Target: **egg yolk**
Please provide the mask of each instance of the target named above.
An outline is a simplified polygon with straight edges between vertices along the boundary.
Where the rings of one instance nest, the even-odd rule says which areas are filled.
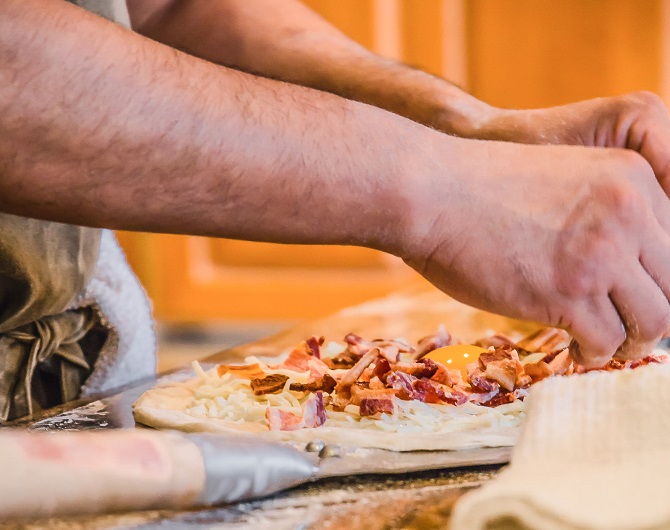
[[[444,364],[448,368],[461,370],[464,374],[466,371],[466,365],[477,361],[481,353],[485,353],[485,349],[474,345],[464,344],[457,344],[438,348],[428,353],[425,357]]]

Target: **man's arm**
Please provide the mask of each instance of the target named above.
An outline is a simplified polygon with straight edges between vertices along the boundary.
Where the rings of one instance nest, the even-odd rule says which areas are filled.
[[[663,102],[654,94],[644,93],[588,101],[560,107],[527,111],[498,109],[485,104],[444,80],[377,56],[351,40],[296,0],[223,0],[216,2],[205,0],[128,0],[132,17],[138,30],[153,38],[214,62],[236,66],[241,69],[338,94],[344,97],[378,106],[439,130],[462,137],[536,144],[564,144],[626,148],[640,153],[649,162],[666,193],[670,195],[670,120]]]
[[[441,131],[468,137],[493,109],[450,83],[426,73],[378,56],[352,40],[297,0],[222,0],[215,2],[208,0],[127,0],[134,29],[151,38],[216,63],[328,92],[385,109]]]
[[[670,206],[645,160],[629,151],[559,146],[536,146],[466,140],[445,135],[396,115],[323,92],[249,75],[202,61],[135,34],[66,3],[49,0],[5,0],[0,3],[0,210],[18,215],[104,227],[194,234],[291,243],[353,244],[381,249],[399,256],[443,290],[474,306],[507,315],[565,327],[580,341],[574,357],[588,365],[602,364],[617,351],[622,357],[643,355],[670,328]]]
[[[378,245],[386,235],[379,228],[398,224],[394,216],[405,207],[390,190],[399,187],[404,147],[400,133],[373,131],[364,123],[383,123],[388,131],[413,131],[421,137],[421,127],[391,114],[321,92],[245,74],[193,58],[135,34],[61,1],[4,1],[0,8],[0,165],[2,175],[0,204],[4,211],[89,225],[302,243],[342,243]],[[370,207],[381,199],[388,207]]]

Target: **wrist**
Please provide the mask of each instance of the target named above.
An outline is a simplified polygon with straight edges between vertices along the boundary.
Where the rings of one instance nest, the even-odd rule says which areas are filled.
[[[472,139],[483,138],[492,123],[498,120],[506,111],[492,106],[470,95],[451,85],[447,85],[435,98],[436,102],[431,126],[439,131],[459,137]]]

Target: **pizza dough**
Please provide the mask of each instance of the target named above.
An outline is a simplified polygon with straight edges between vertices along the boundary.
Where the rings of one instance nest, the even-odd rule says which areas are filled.
[[[494,408],[469,404],[458,406],[446,405],[456,418],[463,415],[472,417],[478,425],[464,425],[457,420],[447,421],[439,432],[420,432],[386,431],[367,428],[357,428],[354,421],[350,427],[339,425],[329,426],[330,418],[322,427],[285,431],[271,431],[261,423],[244,422],[238,423],[204,415],[194,415],[188,412],[194,405],[196,392],[203,382],[200,376],[186,382],[172,383],[148,390],[134,403],[134,416],[138,422],[159,429],[175,429],[186,432],[205,432],[246,436],[252,435],[283,442],[306,443],[314,439],[347,447],[375,448],[397,451],[442,450],[456,450],[486,447],[513,446],[517,438],[519,426],[524,415],[522,402]]]

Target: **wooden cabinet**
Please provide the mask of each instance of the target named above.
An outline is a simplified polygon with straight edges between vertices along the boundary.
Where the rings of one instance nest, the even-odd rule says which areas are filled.
[[[304,0],[308,4],[356,40],[380,53],[453,80],[487,102],[506,107],[536,107],[647,88],[665,95],[668,82],[668,1],[652,0]],[[297,247],[166,235],[120,234],[123,246],[154,302],[157,318],[175,322],[194,322],[207,319],[264,319],[316,317],[422,280],[395,258],[364,249],[333,247]]]

